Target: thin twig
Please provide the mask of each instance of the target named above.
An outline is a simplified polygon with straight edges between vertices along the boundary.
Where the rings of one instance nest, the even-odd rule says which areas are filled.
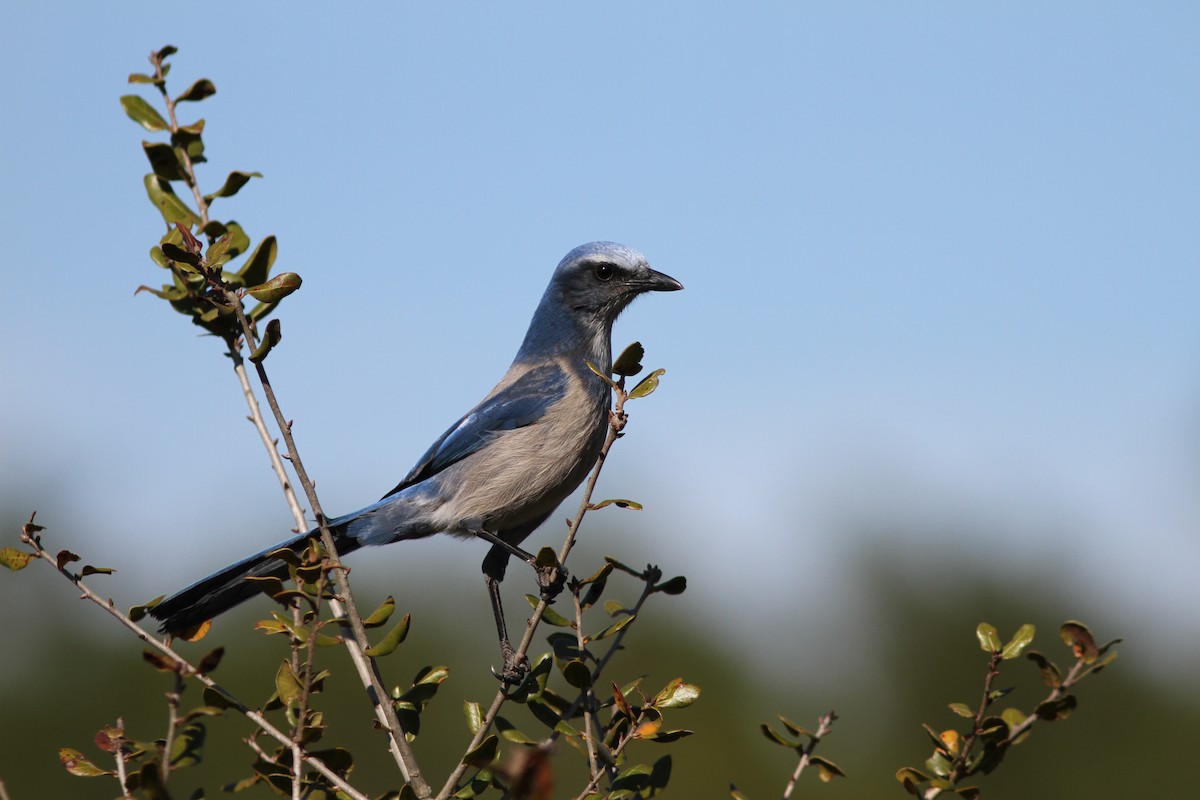
[[[802,750],[798,763],[787,784],[782,796],[784,800],[790,798],[802,773],[811,761],[812,755],[821,739],[829,733],[838,716],[831,710],[830,713],[820,716],[817,730],[810,738],[808,745]]]
[[[266,397],[287,447],[288,455],[320,528],[322,541],[333,563],[334,578],[341,601],[331,600],[329,606],[343,628],[343,640],[382,726],[389,736],[389,747],[403,776],[420,798],[428,797],[430,789],[420,774],[415,757],[405,738],[398,718],[391,704],[377,667],[363,652],[368,645],[366,634],[318,500],[302,464],[287,422],[282,413],[261,363],[255,365]],[[298,530],[305,530],[307,525],[279,457],[274,441],[267,430],[244,373],[244,365],[235,357],[235,369],[251,412],[251,417],[263,441],[297,523]],[[223,293],[227,304],[235,310],[244,338],[252,351],[257,344],[239,297],[220,278],[220,271],[204,267],[211,285]],[[207,223],[207,204],[199,190],[192,162],[184,151],[182,158],[184,171],[200,212],[202,226]],[[172,134],[179,130],[172,101],[166,91],[159,59],[152,55],[156,70],[156,83],[167,104]],[[237,352],[236,341],[230,341],[229,346],[231,355]]]
[[[589,776],[595,778],[599,772],[598,760],[595,736],[595,723],[593,710],[594,700],[594,692],[590,681],[588,687],[581,690],[580,695],[584,703],[584,715],[585,739],[589,764]],[[576,585],[572,592],[574,604],[577,642],[581,654],[585,652],[586,644],[583,629],[583,611],[580,594],[581,587]],[[563,717],[569,720],[569,715]]]
[[[208,203],[199,190],[193,163],[186,147],[176,147],[176,151],[182,159],[184,170],[185,180],[192,192],[200,214],[200,228],[208,225]],[[180,129],[175,112],[175,101],[167,94],[161,59],[160,60],[157,53],[151,53],[150,60],[155,69],[155,84],[163,98],[168,112],[170,131],[173,137],[177,135]]]
[[[559,565],[564,564],[574,544],[578,530],[589,508],[592,495],[609,450],[628,421],[623,409],[625,397],[619,394],[616,407],[610,414],[609,431],[587,482],[579,509],[568,528],[567,536],[559,555]],[[471,753],[486,737],[508,695],[503,687],[497,693],[465,751]],[[543,597],[534,608],[527,623],[525,632],[516,650],[518,657],[526,656],[538,626],[549,604]],[[437,800],[447,800],[456,790],[457,784],[469,766],[460,760],[437,796]]]
[[[268,406],[273,413],[290,461],[320,528],[322,543],[333,565],[331,570],[339,599],[330,599],[330,607],[343,631],[343,641],[367,691],[381,726],[389,737],[389,747],[403,776],[419,798],[427,798],[432,791],[422,775],[374,660],[367,657],[363,651],[369,646],[368,639],[335,545],[314,487],[306,472],[291,432],[291,426],[282,413],[268,376],[261,362],[256,362],[255,367]],[[255,349],[256,340],[239,297],[233,290],[222,286],[226,300],[237,316],[248,347]]]
[[[628,744],[636,738],[640,726],[647,717],[647,713],[644,708],[636,720],[631,720],[629,730],[622,736],[617,745],[611,752],[613,763],[616,763]],[[598,785],[605,772],[597,772],[581,792],[576,796],[574,800],[584,800]]]
[[[290,433],[290,426],[283,417],[260,362],[256,367],[266,396],[287,446],[290,459],[321,529],[322,540],[335,565],[335,582],[346,606],[345,611],[337,601],[331,601],[330,606],[336,617],[350,621],[342,626],[347,635],[342,638],[381,722],[389,737],[391,750],[403,775],[421,799],[428,796],[429,789],[420,772],[373,660],[369,661],[362,651],[368,646],[365,631],[346,580],[312,484],[307,477]],[[273,467],[283,486],[299,530],[306,529],[306,522],[288,482],[273,441],[263,425],[247,381],[240,372],[239,380],[250,405],[252,418],[269,452]],[[208,224],[208,204],[199,189],[193,163],[185,148],[179,148],[186,181],[192,191],[200,216],[200,227]],[[253,351],[255,339],[239,297],[221,282],[218,269],[215,278],[209,277],[215,287],[223,290],[227,302],[234,308],[247,343]],[[166,103],[171,134],[176,136],[180,129],[175,112],[175,103],[166,91],[161,59],[155,53],[150,56],[155,69],[155,83]],[[231,354],[236,350],[236,343],[229,342]]]
[[[621,648],[621,643],[631,626],[627,625],[619,630],[613,637],[608,649],[592,670],[590,684],[594,686],[598,683],[603,672],[613,657]],[[648,598],[654,593],[653,588],[662,574],[656,568],[652,568],[643,573],[644,586],[641,594],[632,609],[629,609],[629,615],[635,618]],[[563,720],[569,720],[585,701],[585,695],[581,692],[562,715]],[[556,740],[562,735],[559,730],[555,729],[542,741],[541,746],[547,746]]]
[[[993,702],[990,698],[992,681],[999,673],[998,667],[1002,657],[1000,651],[992,654],[989,663],[980,706],[973,719],[972,731],[964,738],[950,772],[945,778],[952,787],[969,775],[968,763],[972,747],[982,729],[982,724],[988,709]],[[1076,684],[1087,665],[1083,659],[1079,658],[1059,684],[1055,686],[1041,703],[1052,703],[1062,698]],[[1006,738],[997,745],[999,749],[1008,749],[1041,718],[1035,713],[1026,716],[1024,720],[1011,728]],[[930,785],[921,796],[926,800],[932,800],[947,790]]]
[[[122,797],[128,800],[133,800],[133,796],[127,785],[127,777],[125,727],[123,718],[118,717],[116,724],[118,738],[115,759],[118,776],[122,791]]]
[[[167,729],[163,749],[163,757],[161,765],[161,779],[164,786],[168,783],[171,767],[170,763],[174,740],[178,726],[178,714],[180,698],[183,688],[183,676],[176,672],[174,676],[174,684],[171,691],[167,693],[168,714]]]

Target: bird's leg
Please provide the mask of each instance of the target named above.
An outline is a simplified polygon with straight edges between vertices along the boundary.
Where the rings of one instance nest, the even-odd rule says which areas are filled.
[[[483,529],[471,531],[478,537],[492,544],[492,550],[487,559],[495,558],[497,550],[502,550],[505,567],[509,555],[514,555],[530,565],[534,570],[542,599],[551,602],[560,594],[569,576],[567,569],[555,559],[551,564],[540,563],[537,557],[491,532]],[[487,563],[485,559],[484,575],[488,574]],[[504,571],[502,566],[499,580],[502,580]]]
[[[510,554],[508,550],[495,543],[483,561],[484,578],[493,609],[499,640],[499,645],[504,665],[499,677],[504,684],[516,686],[523,682],[529,670],[529,664],[526,657],[517,653],[512,646],[509,640],[499,589],[499,585],[503,579]]]

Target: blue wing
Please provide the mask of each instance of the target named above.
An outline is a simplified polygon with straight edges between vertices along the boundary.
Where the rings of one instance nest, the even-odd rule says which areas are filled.
[[[555,363],[530,370],[500,392],[479,404],[437,439],[404,479],[383,497],[389,497],[440,472],[482,448],[498,433],[523,427],[536,423],[549,408],[564,397],[568,388],[568,377],[563,369]]]

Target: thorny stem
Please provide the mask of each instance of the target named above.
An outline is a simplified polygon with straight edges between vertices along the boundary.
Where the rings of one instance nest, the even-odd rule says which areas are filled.
[[[586,485],[580,506],[569,526],[567,535],[559,554],[559,565],[564,564],[574,544],[578,530],[589,508],[592,495],[609,450],[621,433],[627,421],[623,408],[626,396],[622,389],[618,394],[616,406],[610,413],[610,424],[608,433]],[[497,693],[465,751],[469,752],[475,749],[485,738],[500,710],[509,697],[503,686]],[[536,630],[549,604],[543,597],[534,608],[527,622],[526,630],[516,650],[517,656],[525,656],[530,648]],[[450,774],[436,800],[447,800],[456,790],[456,786],[469,766],[461,761]]]
[[[20,538],[25,543],[33,546],[37,557],[46,561],[81,591],[81,598],[90,600],[115,618],[145,644],[172,659],[181,673],[194,678],[223,697],[231,707],[253,722],[264,732],[286,747],[291,747],[291,738],[276,727],[260,713],[245,705],[206,674],[200,671],[163,641],[153,637],[125,614],[117,609],[111,599],[105,600],[84,583],[80,577],[59,566],[55,558],[45,550],[36,536],[23,532]],[[319,759],[305,752],[301,752],[302,760],[323,776],[332,784],[355,800],[368,800],[367,796],[358,791]]]
[[[810,739],[808,744],[801,753],[798,763],[787,784],[782,796],[784,800],[790,798],[802,773],[811,761],[812,755],[821,739],[829,733],[833,724],[837,719],[837,715],[832,711],[820,717],[817,730]]]

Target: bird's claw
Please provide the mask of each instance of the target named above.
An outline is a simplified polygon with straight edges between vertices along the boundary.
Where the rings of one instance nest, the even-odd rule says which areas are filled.
[[[529,674],[530,668],[528,660],[523,654],[516,652],[508,641],[502,641],[500,645],[504,665],[502,671],[498,673],[493,669],[492,674],[506,686],[519,686]]]
[[[548,603],[552,603],[564,588],[569,577],[569,572],[564,565],[557,563],[553,565],[546,566],[534,565],[537,583],[540,589],[540,598]]]

